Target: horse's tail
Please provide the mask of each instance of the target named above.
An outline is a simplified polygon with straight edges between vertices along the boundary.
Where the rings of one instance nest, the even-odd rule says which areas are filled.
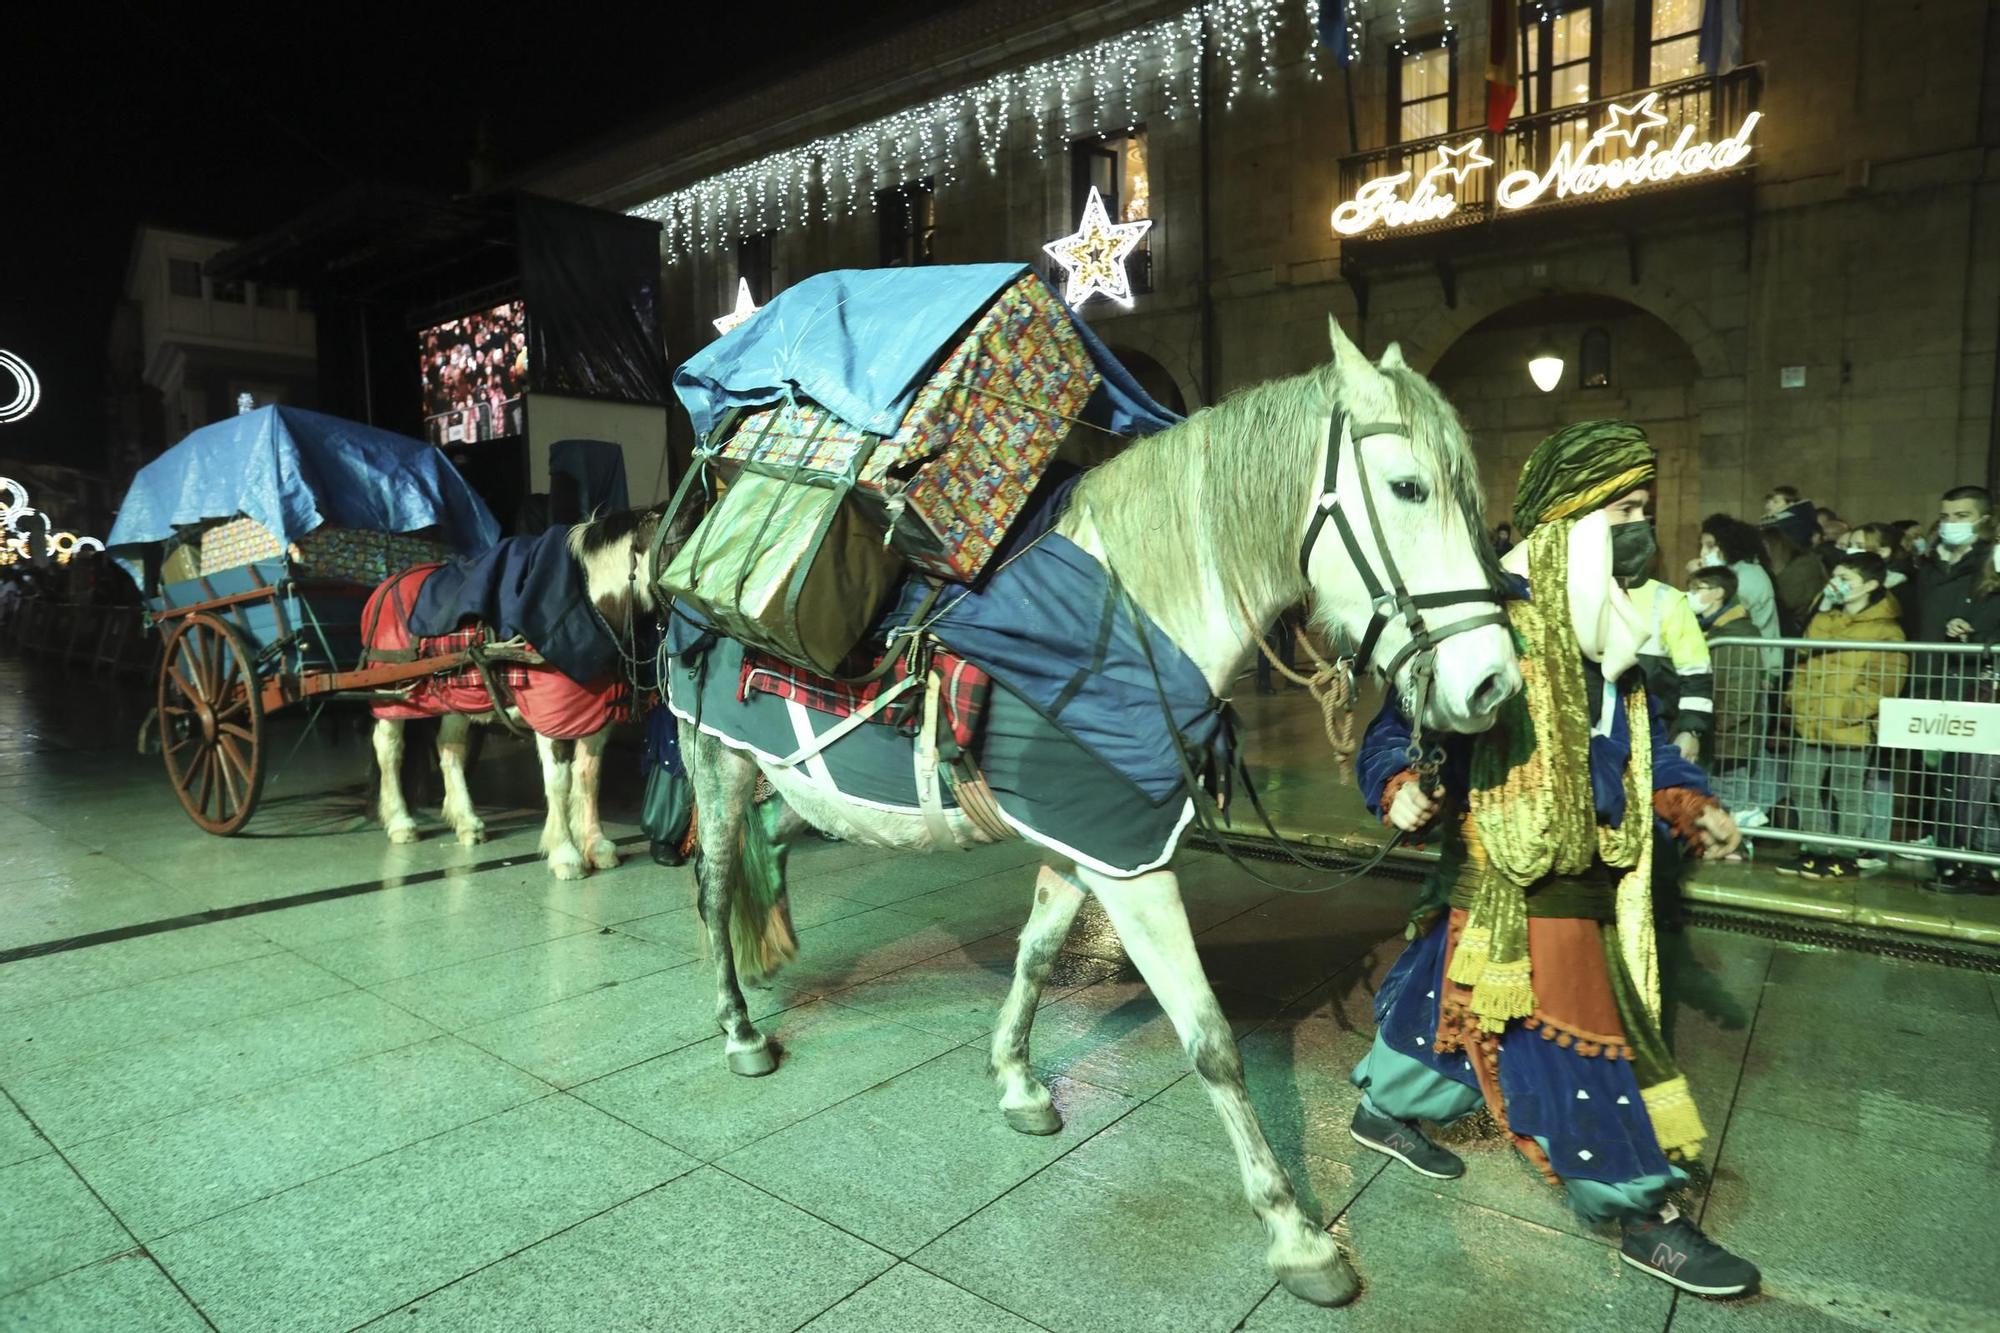
[[[730,925],[731,944],[739,977],[752,982],[770,977],[797,955],[798,949],[785,899],[785,874],[786,848],[775,836],[775,825],[785,810],[781,801],[774,799],[752,807],[744,821],[744,836],[736,874],[730,877],[731,908]]]

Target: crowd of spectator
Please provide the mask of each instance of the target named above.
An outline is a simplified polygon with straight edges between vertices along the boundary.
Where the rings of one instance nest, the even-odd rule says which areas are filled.
[[[1757,526],[1723,513],[1702,522],[1700,554],[1688,565],[1684,601],[1700,635],[1689,636],[1672,602],[1681,595],[1649,580],[1633,583],[1634,601],[1654,627],[1647,678],[1683,750],[1698,746],[1718,793],[1745,827],[1788,827],[1804,839],[1782,868],[1813,879],[1847,878],[1881,868],[1888,843],[1914,844],[1940,853],[1929,886],[1944,892],[2000,893],[2000,870],[1962,854],[2000,858],[2000,755],[1882,744],[1882,701],[1902,697],[1957,704],[2000,704],[2000,554],[1992,496],[1976,485],[1946,491],[1935,522],[1875,521],[1854,525],[1789,485],[1771,490]],[[1689,710],[1689,685],[1708,691]]]

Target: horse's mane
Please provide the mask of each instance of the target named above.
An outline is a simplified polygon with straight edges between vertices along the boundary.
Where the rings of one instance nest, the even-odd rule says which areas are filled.
[[[1326,416],[1338,398],[1338,373],[1330,363],[1300,375],[1238,391],[1179,425],[1136,443],[1080,480],[1071,514],[1087,513],[1116,559],[1115,572],[1143,606],[1162,607],[1186,602],[1191,590],[1202,586],[1203,564],[1250,605],[1287,604],[1305,591],[1297,560],[1301,519],[1320,480],[1316,465]],[[1427,379],[1404,366],[1379,368],[1392,388],[1398,414],[1411,428],[1414,449],[1431,464],[1433,485],[1461,505],[1476,534],[1483,533],[1483,500],[1475,461],[1454,408]],[[1072,531],[1073,518],[1058,529]]]

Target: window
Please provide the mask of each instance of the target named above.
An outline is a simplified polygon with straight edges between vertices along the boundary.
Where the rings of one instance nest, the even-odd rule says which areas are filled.
[[[1071,225],[1079,225],[1091,187],[1096,187],[1108,217],[1114,222],[1133,222],[1151,217],[1150,176],[1146,132],[1139,127],[1124,134],[1072,141],[1070,146],[1072,184]],[[1143,237],[1127,259],[1128,275],[1133,292],[1152,291],[1152,270],[1149,237]]]
[[[768,303],[773,295],[774,277],[774,231],[767,230],[756,234],[740,237],[735,245],[738,277],[748,282],[753,302],[760,307]]]
[[[1597,0],[1528,0],[1521,12],[1523,114],[1533,114],[1589,102],[1598,95]]]
[[[1583,332],[1579,353],[1579,383],[1584,388],[1598,388],[1609,387],[1611,380],[1611,339],[1608,331],[1600,327],[1593,327]]]
[[[244,304],[246,300],[246,285],[240,281],[215,280],[212,285],[214,301],[235,304]]]
[[[933,180],[926,178],[876,193],[874,199],[878,222],[880,267],[925,265],[933,262],[936,221]]]
[[[259,308],[275,310],[287,310],[290,304],[288,291],[283,288],[260,283],[255,286],[255,303]]]
[[[1390,121],[1396,142],[1407,142],[1443,135],[1455,127],[1456,73],[1454,62],[1455,42],[1450,33],[1407,41],[1392,47],[1390,67]]]
[[[1700,34],[1703,0],[1644,0],[1639,6],[1641,41],[1637,74],[1643,86],[1656,86],[1698,76],[1704,72],[1700,57]]]
[[[202,297],[202,276],[200,263],[194,260],[169,258],[168,271],[170,295],[198,299]]]

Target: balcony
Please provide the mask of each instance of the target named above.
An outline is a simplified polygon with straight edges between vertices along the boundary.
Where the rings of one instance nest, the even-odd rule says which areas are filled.
[[[1456,231],[1509,216],[1603,205],[1612,201],[1747,177],[1755,150],[1761,69],[1753,66],[1588,102],[1514,120],[1499,136],[1475,127],[1349,156],[1340,160],[1339,201],[1333,216],[1334,230],[1349,244]]]

